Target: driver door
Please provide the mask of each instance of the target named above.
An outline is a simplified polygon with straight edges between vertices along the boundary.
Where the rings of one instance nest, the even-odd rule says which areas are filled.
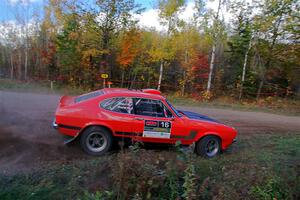
[[[184,124],[179,120],[173,116],[172,112],[166,107],[162,101],[144,98],[133,98],[133,106],[135,115],[133,125],[132,127],[133,131],[139,135],[136,139],[146,142],[152,142],[173,143],[177,140],[174,136],[182,134],[185,130],[184,128]]]

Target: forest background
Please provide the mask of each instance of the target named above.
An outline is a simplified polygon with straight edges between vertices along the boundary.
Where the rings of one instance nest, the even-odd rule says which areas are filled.
[[[152,7],[145,3],[132,0],[98,0],[94,1],[72,0],[48,0],[44,1],[34,0],[8,0],[6,4],[6,12],[14,18],[10,20],[2,20],[0,27],[0,77],[28,81],[51,81],[55,84],[90,90],[94,90],[103,87],[102,73],[107,73],[110,77],[105,81],[113,87],[125,87],[137,89],[146,88],[156,88],[164,92],[201,99],[209,99],[224,96],[228,96],[237,99],[258,99],[266,97],[298,98],[300,91],[300,11],[300,3],[296,0],[266,0],[260,1],[226,0],[205,1],[163,0],[151,2]]]

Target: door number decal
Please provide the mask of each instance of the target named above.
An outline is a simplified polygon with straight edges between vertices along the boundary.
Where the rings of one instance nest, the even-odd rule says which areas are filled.
[[[170,138],[171,132],[172,123],[167,121],[146,120],[145,120],[144,124],[143,137],[158,138]]]

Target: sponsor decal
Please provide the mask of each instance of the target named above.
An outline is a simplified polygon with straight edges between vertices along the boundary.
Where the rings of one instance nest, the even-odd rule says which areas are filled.
[[[145,120],[143,135],[143,137],[160,138],[170,138],[171,134],[171,129],[172,123],[168,121],[163,121],[149,120]]]
[[[162,132],[158,132],[152,131],[154,132],[150,131],[144,131],[143,133],[143,137],[158,138],[170,138],[170,133]]]
[[[158,123],[157,121],[152,121],[146,120],[145,122],[145,126],[153,127],[157,127]]]

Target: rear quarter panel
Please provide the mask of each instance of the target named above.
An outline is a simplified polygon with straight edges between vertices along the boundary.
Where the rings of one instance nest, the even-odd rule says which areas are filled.
[[[69,105],[67,106],[59,106],[56,112],[56,123],[60,125],[59,127],[59,131],[64,134],[71,136],[75,136],[88,124],[95,121],[97,114],[97,106],[95,100],[90,100],[92,101],[87,101]],[[63,126],[76,127],[76,129],[66,128],[62,128],[60,127],[65,127]]]

